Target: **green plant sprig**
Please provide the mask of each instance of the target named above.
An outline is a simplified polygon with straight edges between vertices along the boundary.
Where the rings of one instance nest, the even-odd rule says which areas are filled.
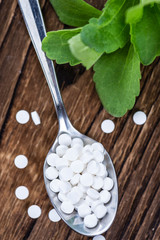
[[[160,55],[160,0],[129,0],[108,0],[101,11],[93,7],[82,0],[50,0],[60,20],[66,24],[77,28],[48,32],[46,37],[42,43],[42,49],[50,59],[55,60],[59,64],[69,63],[72,67],[80,63],[84,65],[88,69],[93,66],[94,72],[93,80],[94,80],[97,92],[105,109],[112,115],[116,117],[121,117],[129,110],[133,108],[136,96],[138,96],[140,91],[140,81],[141,77],[140,68],[140,63],[147,65],[152,63],[156,57]]]

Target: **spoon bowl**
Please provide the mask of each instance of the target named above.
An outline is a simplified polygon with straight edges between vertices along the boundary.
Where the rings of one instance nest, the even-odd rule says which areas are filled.
[[[41,48],[43,39],[46,35],[45,27],[41,11],[38,0],[18,0],[19,5],[28,31],[43,71],[51,93],[55,107],[59,123],[59,130],[58,135],[51,148],[47,154],[54,153],[58,144],[58,137],[63,133],[67,133],[73,138],[81,138],[85,144],[92,144],[96,142],[96,141],[84,135],[79,132],[72,126],[65,110],[64,106],[59,89],[53,62],[49,59],[45,55]],[[60,207],[61,203],[58,199],[57,195],[51,191],[49,186],[50,182],[46,177],[45,174],[46,169],[48,166],[46,159],[45,160],[43,170],[45,186],[49,197],[52,204],[58,213],[67,225],[77,232],[84,235],[89,236],[93,236],[101,234],[109,229],[115,217],[117,209],[118,201],[118,190],[116,174],[114,168],[112,161],[106,150],[105,152],[105,159],[104,164],[106,165],[109,176],[113,180],[114,184],[113,188],[111,191],[111,200],[107,205],[108,211],[106,215],[98,222],[97,226],[93,228],[89,228],[85,227],[83,222],[76,211],[71,214],[66,214],[62,212]]]
[[[75,211],[71,214],[66,214],[60,209],[61,203],[58,198],[56,193],[52,192],[49,186],[50,185],[50,181],[46,178],[45,173],[45,172],[48,167],[47,160],[47,156],[44,163],[43,171],[45,186],[49,197],[52,204],[58,213],[66,224],[75,231],[81,234],[88,236],[93,236],[101,234],[105,232],[109,229],[111,225],[114,220],[117,210],[118,202],[118,194],[117,179],[113,164],[111,159],[107,151],[105,149],[105,155],[104,162],[102,162],[106,165],[109,177],[113,180],[114,184],[113,189],[109,192],[111,192],[111,199],[107,206],[108,213],[98,222],[97,226],[93,228],[86,228],[83,222],[83,219],[79,216],[77,211]],[[69,134],[72,138],[81,138],[86,146],[86,144],[92,144],[96,142],[95,140],[84,135],[79,132],[71,126],[69,127],[71,128],[63,130],[59,131],[59,132],[56,139],[53,144],[48,154],[57,152],[56,151],[56,147],[58,146],[58,138],[61,134],[65,133]]]

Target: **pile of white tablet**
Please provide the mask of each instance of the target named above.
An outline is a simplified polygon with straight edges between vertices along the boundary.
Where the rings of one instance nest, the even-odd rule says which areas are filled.
[[[99,219],[101,219],[105,216],[107,212],[107,208],[106,204],[110,201],[111,197],[110,191],[113,187],[113,180],[109,177],[105,164],[103,163],[104,159],[104,148],[102,144],[96,142],[91,145],[85,145],[81,138],[74,138],[72,139],[70,135],[66,134],[61,134],[58,140],[59,144],[56,149],[56,153],[50,153],[47,157],[47,161],[48,167],[45,173],[46,178],[51,181],[50,184],[50,188],[53,192],[58,194],[58,198],[61,202],[61,210],[67,214],[71,214],[75,210],[77,211],[80,217],[84,218],[84,223],[86,227],[91,228],[95,227],[97,224]]]

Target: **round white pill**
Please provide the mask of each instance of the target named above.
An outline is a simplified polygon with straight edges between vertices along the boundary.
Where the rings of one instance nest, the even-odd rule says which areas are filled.
[[[111,193],[110,192],[106,190],[102,190],[100,193],[100,200],[105,204],[109,202],[111,198]]]
[[[61,218],[58,214],[55,209],[51,209],[53,210],[50,210],[48,215],[49,219],[53,222],[57,222],[61,220]]]
[[[105,177],[107,172],[106,167],[103,163],[99,163],[99,170],[96,175],[102,177],[102,178]]]
[[[98,235],[94,237],[93,236],[93,240],[105,240],[105,237],[102,235]]]
[[[56,166],[56,160],[60,158],[59,157],[58,155],[54,153],[49,153],[51,154],[48,154],[46,159],[48,164],[49,165],[53,167]]]
[[[74,204],[75,204],[79,202],[80,201],[80,197],[77,193],[77,191],[72,189],[67,195],[67,197],[73,205]]]
[[[83,196],[83,192],[79,186],[75,186],[71,189],[75,191],[76,191],[80,198],[84,197]]]
[[[16,117],[17,122],[21,124],[26,124],[29,120],[30,117],[28,112],[24,110],[21,110],[17,112]]]
[[[78,186],[80,190],[84,193],[86,193],[88,188],[88,187],[83,186],[81,183],[78,183]],[[80,174],[80,176],[81,176],[81,175]]]
[[[98,199],[100,196],[99,192],[92,188],[89,188],[87,191],[87,195],[93,199]]]
[[[88,187],[90,187],[93,183],[93,176],[89,173],[86,173],[82,174],[80,178],[80,182],[83,186]]]
[[[72,140],[71,147],[72,147],[78,144],[79,145],[83,147],[84,145],[83,140],[79,138],[75,138]]]
[[[66,152],[64,156],[64,158],[70,161],[74,161],[77,160],[80,154],[80,151],[76,148],[69,148]]]
[[[92,198],[87,195],[84,200],[85,200],[88,205],[91,206],[94,201]]]
[[[93,150],[95,150],[99,151],[103,153],[104,152],[104,148],[102,144],[97,142],[92,144]]]
[[[98,219],[100,219],[104,217],[105,216],[107,212],[107,208],[102,204],[99,205],[95,207],[97,208],[94,209],[94,213]]]
[[[58,139],[59,144],[61,145],[70,146],[71,144],[71,136],[67,134],[61,134]]]
[[[74,208],[76,209],[77,212],[79,206],[83,205],[81,204],[86,204],[86,201],[84,199],[80,199],[80,201],[78,203],[74,204]]]
[[[16,197],[21,200],[22,200],[26,199],[29,195],[29,191],[27,187],[23,186],[20,186],[16,188],[15,193]]]
[[[59,173],[60,179],[64,180],[62,181],[67,181],[71,180],[71,179],[73,176],[73,172],[71,168],[70,167],[66,167],[62,169]]]
[[[40,217],[41,213],[41,208],[39,206],[35,205],[31,205],[28,209],[28,213],[29,217],[33,218],[31,219],[35,219],[39,217]]]
[[[69,165],[69,161],[67,159],[63,158],[60,158],[56,160],[56,167],[59,172],[62,168],[70,166]]]
[[[20,155],[16,156],[16,158],[14,159],[14,163],[17,168],[21,169],[25,168],[28,164],[28,160],[26,156],[22,155]]]
[[[70,166],[73,172],[76,173],[81,173],[83,171],[84,167],[84,163],[82,161],[78,160],[77,160],[73,162],[72,162]]]
[[[85,203],[81,204],[78,208],[78,212],[79,216],[83,218],[91,213],[91,208],[86,204]]]
[[[98,221],[97,216],[96,218],[95,214],[91,214],[86,216],[85,215],[84,221],[84,225],[89,228],[93,228],[97,225]]]
[[[58,176],[58,172],[56,168],[52,167],[48,167],[45,172],[45,175],[47,179],[52,180],[57,178]]]
[[[73,212],[74,208],[73,204],[69,201],[64,201],[61,205],[61,209],[64,213],[69,214],[71,214]]]
[[[146,122],[147,118],[145,113],[141,111],[136,111],[138,112],[134,113],[133,118],[133,122],[134,120],[135,124],[140,125],[142,125]]]
[[[61,181],[60,180],[59,189],[60,187],[60,192],[64,193],[64,194],[69,192],[71,189],[71,184],[69,182]]]
[[[97,150],[95,150],[94,152],[93,150],[93,155],[95,160],[100,163],[103,162],[104,158],[104,154],[101,152]]]
[[[110,133],[114,130],[115,126],[114,122],[112,120],[106,119],[108,120],[104,120],[101,125],[101,127],[102,131],[106,133]]]
[[[93,146],[89,144],[88,144],[84,146],[83,151],[84,152],[88,151],[91,152],[93,151]]]
[[[59,179],[55,179],[51,181],[50,184],[50,189],[54,192],[56,193],[60,191],[60,185],[61,181]]]
[[[79,154],[79,156],[80,156],[83,149],[83,147],[81,145],[77,144],[76,144],[72,147],[75,148],[78,150]]]
[[[100,190],[103,186],[104,182],[103,184],[103,178],[98,176],[94,176],[93,181],[92,187],[97,190]]]
[[[99,170],[99,163],[97,163],[97,162],[93,160],[89,162],[87,166],[87,171],[91,174],[95,175]]]
[[[108,177],[107,176],[104,180],[104,182],[103,189],[106,190],[110,191],[113,187],[114,184],[112,179]]]
[[[80,176],[82,175],[78,174],[75,174],[70,181],[71,184],[73,185],[77,185],[78,184],[80,180]]]
[[[95,200],[97,201],[93,201],[91,205],[91,209],[94,213],[95,208],[99,205],[103,203],[99,200]]]
[[[93,160],[93,154],[91,152],[87,151],[85,152],[81,155],[80,160],[85,164],[86,164],[92,160]]]
[[[68,147],[64,145],[58,145],[56,149],[56,152],[59,157],[63,157],[68,149]]]
[[[58,194],[58,198],[61,202],[68,201],[68,199],[64,193],[60,192]]]

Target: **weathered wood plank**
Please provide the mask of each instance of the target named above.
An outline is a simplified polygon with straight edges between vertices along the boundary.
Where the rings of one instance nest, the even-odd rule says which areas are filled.
[[[160,233],[160,224],[159,224],[156,230],[156,232],[154,227],[153,230],[154,232],[155,230],[154,237],[153,235],[153,240],[155,240],[159,239]]]
[[[154,228],[155,226],[160,224],[160,202],[159,198],[160,194],[160,187],[156,194],[153,201],[151,206],[148,211],[146,217],[143,222],[140,228],[138,233],[135,238],[135,240],[144,239],[152,239],[154,232]],[[160,234],[157,239],[156,237],[155,239],[159,240],[160,238]]]
[[[12,21],[15,14],[15,12],[17,5],[17,0],[10,1],[6,0],[7,1],[3,1],[3,5],[1,2],[0,9],[0,23],[1,21],[0,28],[0,48],[2,44],[2,43],[4,40],[8,30],[10,26]]]
[[[5,118],[13,96],[16,85],[20,76],[27,53],[30,43],[31,42],[29,37],[19,8],[17,7],[15,14],[14,14],[15,6],[17,3],[17,1],[13,1],[11,5],[9,1],[5,1],[3,3],[5,2],[5,6],[3,5],[6,10],[1,15],[5,17],[5,19],[7,14],[4,14],[7,9],[10,9],[10,5],[12,7],[12,11],[14,15],[13,19],[12,17],[6,20],[9,21],[10,26],[8,26],[8,28],[10,27],[9,31],[5,39],[4,40],[2,48],[0,50],[1,59],[0,60],[0,87],[1,91],[0,100],[0,113],[1,111],[0,120],[0,132],[5,119]],[[41,1],[42,5],[44,5],[44,1],[45,0]],[[11,16],[12,15],[9,11],[9,15]],[[3,33],[2,38],[5,37]],[[3,22],[5,21],[2,18]],[[3,24],[0,25],[3,26]]]
[[[153,205],[152,202],[155,197],[156,193],[160,183],[159,175],[160,171],[160,162],[158,162],[156,167],[155,170],[151,170],[153,171],[153,173],[145,190],[138,203],[137,202],[137,206],[132,216],[131,220],[126,229],[126,231],[122,239],[134,239],[137,234],[138,230],[139,229],[140,229],[144,221],[146,223],[145,215],[150,211],[151,212],[153,212],[155,207],[158,211],[158,209],[160,206],[160,202],[159,198],[156,204],[158,204],[157,206]],[[144,231],[147,233],[148,232],[148,228],[147,230],[146,227]],[[152,203],[152,210],[150,210],[151,205]]]
[[[121,190],[121,185],[122,185],[125,178],[125,175],[127,175],[127,172],[124,173],[122,179],[118,178],[119,186],[119,191],[121,195],[123,192],[123,196],[119,204],[118,213],[116,218],[111,229],[108,232],[106,236],[110,239],[117,239],[117,240],[121,239],[124,230],[126,225],[131,218],[136,206],[148,183],[154,169],[156,165],[159,160],[159,154],[158,149],[159,146],[157,140],[159,136],[159,126],[157,126],[146,148],[143,157],[135,170],[132,166],[132,175],[131,175],[127,185],[124,190]],[[138,149],[132,153],[135,153],[135,156]]]

